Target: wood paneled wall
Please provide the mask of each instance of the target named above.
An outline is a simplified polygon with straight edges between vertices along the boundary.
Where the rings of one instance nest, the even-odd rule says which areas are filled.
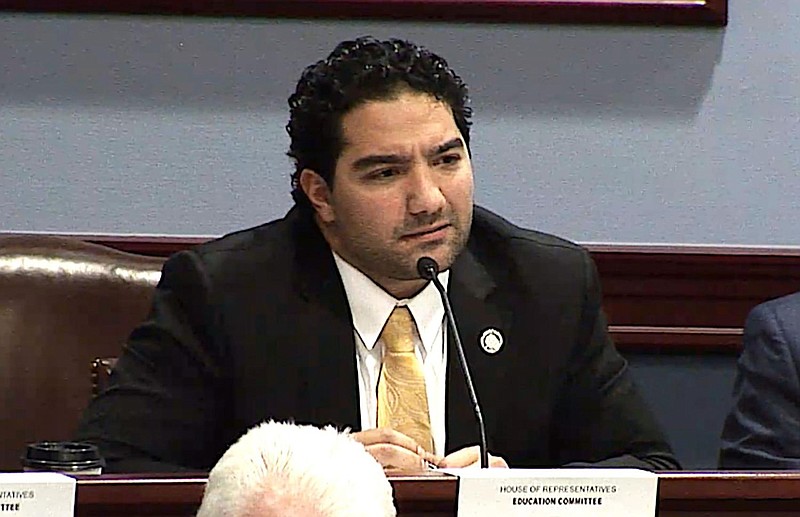
[[[800,248],[589,244],[584,244],[592,253],[599,270],[604,291],[604,304],[609,320],[610,329],[619,348],[626,351],[661,353],[737,353],[741,343],[742,327],[748,311],[758,303],[800,290]],[[90,236],[84,235],[79,238],[129,252],[160,256],[164,256],[209,239],[204,237]]]

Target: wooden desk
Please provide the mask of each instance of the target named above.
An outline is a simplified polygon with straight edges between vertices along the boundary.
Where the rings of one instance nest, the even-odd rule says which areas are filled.
[[[658,517],[784,517],[800,515],[800,472],[776,472],[742,473],[698,472],[694,473],[667,473],[659,475],[659,492]],[[174,477],[139,477],[109,475],[78,478],[76,517],[131,517],[135,516],[184,517],[193,515],[201,499],[206,480],[203,475],[178,478]],[[455,516],[457,479],[438,473],[419,476],[390,476],[400,516]]]

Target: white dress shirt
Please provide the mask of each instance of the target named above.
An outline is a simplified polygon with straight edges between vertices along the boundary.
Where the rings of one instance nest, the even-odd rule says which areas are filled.
[[[447,351],[445,344],[446,332],[443,306],[439,294],[432,282],[413,298],[400,300],[394,298],[360,271],[333,252],[335,262],[343,282],[353,321],[359,389],[361,425],[362,430],[375,428],[377,420],[377,386],[381,370],[383,345],[377,340],[389,316],[396,306],[408,306],[417,327],[420,340],[415,343],[416,355],[422,364],[426,385],[432,435],[435,454],[444,455],[446,436],[445,408]],[[438,278],[447,290],[450,270],[439,273]]]

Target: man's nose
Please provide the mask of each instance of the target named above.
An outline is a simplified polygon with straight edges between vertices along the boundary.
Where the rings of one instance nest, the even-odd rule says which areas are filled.
[[[408,204],[409,212],[413,215],[424,213],[434,213],[440,211],[445,205],[445,198],[441,190],[441,186],[437,180],[436,172],[427,167],[420,167],[411,173],[411,181],[409,185],[408,200]]]

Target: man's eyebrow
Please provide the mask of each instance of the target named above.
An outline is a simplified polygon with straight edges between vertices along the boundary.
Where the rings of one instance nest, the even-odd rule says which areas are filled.
[[[354,170],[362,170],[370,168],[377,165],[394,164],[403,164],[412,161],[407,157],[396,154],[388,154],[384,155],[370,155],[362,157],[353,162],[352,166]]]
[[[464,142],[459,138],[457,137],[437,146],[431,150],[427,154],[426,152],[428,158],[434,157],[444,153],[451,150],[464,148]]]
[[[353,162],[352,167],[355,171],[368,169],[374,166],[390,164],[393,165],[402,164],[406,164],[412,161],[410,157],[398,154],[378,154],[361,157]],[[454,149],[464,149],[464,143],[460,138],[456,137],[433,148],[424,154],[429,159]]]

